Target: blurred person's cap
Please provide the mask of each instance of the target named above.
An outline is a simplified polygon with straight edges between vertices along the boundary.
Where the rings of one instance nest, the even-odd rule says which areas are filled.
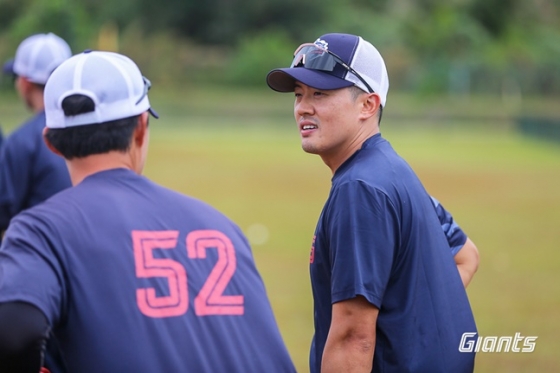
[[[61,64],[52,74],[46,85],[44,95],[46,118],[46,126],[50,128],[64,128],[90,124],[102,123],[135,116],[148,111],[156,118],[160,117],[150,106],[148,94],[151,84],[141,73],[137,65],[129,58],[118,53],[99,51],[86,51],[70,58]],[[66,117],[62,104],[65,99],[73,95],[83,95],[88,97],[93,101],[94,107],[93,111]]]
[[[6,62],[3,66],[3,72],[6,74],[16,75],[24,77],[31,82],[44,85],[55,68],[72,55],[70,47],[63,39],[52,33],[46,34],[37,34],[29,37],[22,41],[18,47],[14,58]]]
[[[8,75],[13,75],[15,74],[13,70],[14,60],[13,58],[12,58],[8,60],[3,64],[3,68],[2,70],[3,74]]]
[[[296,80],[314,88],[324,90],[333,90],[355,85],[366,92],[376,92],[380,97],[381,105],[385,107],[389,84],[387,70],[382,56],[374,46],[360,37],[355,35],[335,33],[330,33],[320,37],[313,43],[302,44],[294,54],[294,59],[290,68],[278,68],[269,72],[266,80],[270,88],[279,92],[294,92]]]

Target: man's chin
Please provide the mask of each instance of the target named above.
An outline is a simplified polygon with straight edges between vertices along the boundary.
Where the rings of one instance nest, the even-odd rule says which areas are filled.
[[[304,152],[311,154],[319,154],[318,149],[315,148],[317,147],[312,146],[309,144],[302,143],[302,148]]]

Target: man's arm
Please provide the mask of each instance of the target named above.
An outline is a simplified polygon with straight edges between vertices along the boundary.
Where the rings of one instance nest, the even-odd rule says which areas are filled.
[[[450,247],[462,281],[465,288],[469,284],[478,268],[479,262],[479,258],[478,251],[475,245],[467,236],[458,224],[454,221],[453,217],[440,203],[437,199],[431,197],[433,204]]]
[[[43,313],[37,308],[29,303],[19,302],[8,302],[4,303],[0,303],[0,332],[0,373],[16,372],[23,373],[39,373],[42,363],[42,356],[49,328],[47,320]]]
[[[332,319],[322,359],[321,373],[338,372],[371,372],[376,340],[376,325],[379,309],[370,303],[362,295],[355,298],[335,303],[332,307]]]
[[[457,253],[454,257],[455,262],[459,271],[459,273],[465,288],[468,286],[478,268],[479,262],[479,255],[478,250],[474,243],[468,238],[467,238],[465,243],[461,249]]]

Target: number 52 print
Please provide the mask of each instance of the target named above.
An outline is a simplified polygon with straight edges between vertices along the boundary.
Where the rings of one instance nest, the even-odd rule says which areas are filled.
[[[145,288],[137,289],[136,294],[137,304],[141,312],[147,316],[157,318],[177,316],[187,313],[189,305],[189,300],[186,269],[180,262],[170,259],[153,257],[153,249],[173,249],[177,246],[178,231],[169,230],[167,231],[132,231],[136,275],[140,278],[166,277],[169,285],[169,295],[158,297],[154,288]],[[206,249],[217,249],[218,259],[208,277],[196,296],[194,302],[194,311],[197,316],[214,315],[244,315],[244,295],[227,295],[223,294],[236,269],[237,264],[235,250],[232,242],[225,234],[216,230],[197,230],[189,233],[186,238],[186,244],[188,259],[206,259]]]

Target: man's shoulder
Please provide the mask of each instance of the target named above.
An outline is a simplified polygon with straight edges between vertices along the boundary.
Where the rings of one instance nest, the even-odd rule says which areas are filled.
[[[42,134],[43,129],[46,124],[46,120],[44,112],[41,112],[36,114],[29,118],[17,127],[13,132],[11,136],[18,134],[24,134],[35,133]]]
[[[106,201],[125,202],[130,205],[130,210],[149,208],[155,213],[172,215],[176,215],[182,212],[188,212],[208,216],[216,217],[225,215],[207,202],[166,187],[146,177],[125,169],[114,169],[92,175],[76,186],[65,190],[50,198],[47,203],[54,209],[60,208],[67,204],[71,204],[75,206],[83,206],[90,203],[95,210],[96,206],[95,200]]]
[[[37,115],[24,122],[6,137],[4,139],[3,148],[14,150],[22,150],[29,146],[33,147],[38,141],[42,141],[42,131],[45,125],[44,117]]]
[[[375,199],[384,203],[399,204],[402,198],[410,198],[426,192],[417,175],[407,162],[389,146],[383,149],[364,149],[342,173],[333,179],[333,187],[331,195],[347,194],[359,198],[363,198],[368,201]]]

